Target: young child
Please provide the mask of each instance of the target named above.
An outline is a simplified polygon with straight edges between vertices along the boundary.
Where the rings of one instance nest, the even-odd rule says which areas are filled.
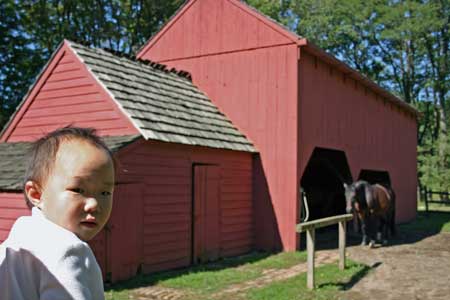
[[[101,271],[92,251],[86,242],[93,238],[105,225],[111,213],[115,176],[113,156],[106,146],[95,134],[93,129],[66,127],[53,132],[35,142],[31,150],[24,183],[24,192],[27,203],[32,207],[32,216],[19,218],[15,223],[7,239],[0,247],[0,300],[64,299],[89,300],[105,299]]]

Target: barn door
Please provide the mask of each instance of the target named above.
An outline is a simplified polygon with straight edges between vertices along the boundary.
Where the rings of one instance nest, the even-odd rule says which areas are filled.
[[[219,255],[220,222],[219,205],[219,167],[210,165],[194,165],[193,218],[193,264],[216,260]]]
[[[108,225],[109,231],[109,241],[108,270],[111,272],[110,277],[112,282],[123,280],[133,277],[137,272],[139,267],[142,262],[143,240],[143,194],[142,185],[138,184],[120,184],[115,188],[112,214]]]

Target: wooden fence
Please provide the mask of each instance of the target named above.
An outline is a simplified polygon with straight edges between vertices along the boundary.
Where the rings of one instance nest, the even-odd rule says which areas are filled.
[[[429,204],[431,203],[447,205],[450,205],[450,194],[449,192],[437,191],[433,191],[426,189],[425,188],[422,192],[422,196],[425,203],[425,207],[427,212],[429,211]]]
[[[314,289],[315,283],[314,271],[315,251],[315,229],[332,225],[338,223],[339,229],[339,267],[341,270],[345,269],[345,259],[346,237],[346,222],[353,218],[353,214],[343,214],[345,215],[340,215],[311,221],[297,224],[297,232],[306,232],[307,246],[307,287],[310,289]]]

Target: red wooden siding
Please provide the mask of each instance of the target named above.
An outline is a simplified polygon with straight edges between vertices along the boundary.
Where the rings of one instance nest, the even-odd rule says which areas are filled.
[[[194,57],[227,52],[232,52],[245,49],[252,49],[292,43],[293,36],[272,23],[265,20],[256,12],[243,8],[241,4],[233,0],[224,1],[210,0],[203,0],[199,1],[192,1],[156,36],[141,50],[137,57],[149,58],[156,61],[164,61],[190,57]],[[177,45],[183,45],[180,49]],[[251,16],[260,16],[255,18]]]
[[[415,215],[416,159],[416,121],[408,114],[378,99],[374,93],[351,80],[345,81],[343,74],[323,66],[315,70],[312,56],[300,52],[308,42],[296,36],[235,0],[196,0],[188,3],[142,50],[138,56],[167,64],[172,67],[190,72],[194,81],[253,142],[260,153],[261,162],[255,159],[254,174],[254,194],[256,245],[268,249],[281,244],[285,250],[294,250],[296,246],[295,224],[297,220],[298,185],[303,171],[315,146],[345,151],[351,165],[353,176],[357,175],[360,169],[385,170],[390,173],[396,190],[401,194],[399,204],[405,207],[399,214],[399,220],[409,220]],[[382,139],[386,139],[386,147],[379,146]],[[345,136],[346,132],[352,133],[352,137]],[[318,56],[325,54],[320,51],[316,51]],[[349,88],[353,83],[357,88]],[[326,64],[332,64],[332,58]]]
[[[108,248],[109,247],[107,234],[109,229],[104,229],[100,232],[90,241],[89,240],[89,245],[94,253],[97,261],[102,271],[102,275],[104,280],[106,280],[107,276],[108,268],[108,255],[110,251]]]
[[[119,184],[116,188],[114,195],[113,210],[108,224],[109,232],[106,234],[109,240],[108,249],[108,262],[107,270],[111,272],[111,278],[112,282],[128,279],[136,275],[142,260],[142,249],[143,241],[142,237],[143,223],[143,186],[140,184]]]
[[[220,220],[221,225],[219,251],[219,256],[225,256],[244,253],[250,251],[253,244],[252,206],[251,185],[251,154],[237,152],[148,141],[129,146],[127,151],[120,154],[121,168],[125,170],[119,177],[119,182],[140,182],[144,187],[144,194],[143,211],[144,215],[143,228],[143,272],[151,272],[171,268],[186,266],[191,263],[192,247],[192,172],[193,164],[197,163],[217,165],[220,171]],[[238,222],[234,221],[234,217],[242,217]]]
[[[98,82],[89,72],[86,67],[65,43],[56,54],[38,81],[8,128],[1,138],[1,142],[28,141],[33,140],[57,128],[71,124],[84,127],[95,127],[100,135],[114,135],[137,134],[138,132],[127,118],[113,101],[110,96]]]
[[[285,250],[294,250],[296,246],[296,235],[294,230],[296,222],[296,206],[298,178],[297,173],[297,85],[292,83],[297,82],[297,65],[298,49],[296,44],[286,46],[270,47],[266,48],[222,54],[211,55],[166,62],[169,66],[189,71],[193,76],[193,80],[232,121],[244,133],[254,142],[261,155],[265,179],[257,180],[259,185],[255,187],[259,191],[267,188],[262,184],[266,182],[271,195],[255,198],[255,209],[258,216],[256,221],[257,245],[264,248],[280,248],[278,235]],[[163,43],[159,47],[168,48],[185,49],[188,45],[176,45]],[[267,221],[270,217],[278,223],[274,227],[267,226]],[[152,51],[146,57],[154,59]],[[171,41],[176,41],[176,37],[170,37]],[[270,204],[261,202],[271,200]]]
[[[300,129],[299,133],[300,147],[300,157],[299,174],[302,174],[315,147],[331,148],[345,151],[353,177],[356,181],[361,169],[384,170],[389,172],[392,183],[397,195],[397,216],[399,221],[407,221],[415,217],[416,209],[416,189],[417,185],[416,154],[416,122],[412,117],[382,99],[355,81],[347,78],[340,72],[310,55],[302,51],[299,70],[300,86],[300,104],[299,109]]]
[[[193,219],[193,257],[194,263],[201,262],[206,262],[215,260],[219,257],[220,235],[220,170],[218,166],[208,165],[198,165],[194,167],[194,181],[193,186],[194,190],[193,195],[193,208],[194,212]]]
[[[252,198],[253,189],[252,188],[252,167],[251,162],[247,161],[237,161],[223,163],[221,167],[221,193],[220,197],[221,227],[220,237],[221,253],[222,256],[232,256],[248,252],[254,246],[254,218]]]
[[[13,224],[19,216],[31,215],[31,210],[27,206],[25,202],[24,197],[22,193],[4,193],[0,192],[0,245],[7,238],[10,230]]]

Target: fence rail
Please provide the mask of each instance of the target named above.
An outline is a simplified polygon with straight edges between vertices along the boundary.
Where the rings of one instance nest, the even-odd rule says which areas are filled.
[[[340,215],[297,224],[297,232],[301,233],[306,231],[307,247],[307,287],[310,289],[314,289],[315,283],[314,271],[315,249],[315,229],[332,225],[338,223],[339,229],[339,267],[341,270],[345,269],[345,259],[346,237],[346,222],[353,218],[353,214],[343,214],[345,215]]]
[[[431,203],[447,205],[450,205],[450,192],[438,191],[433,191],[426,189],[424,189],[422,193],[423,193],[423,198],[425,203],[425,207],[427,212],[429,211],[429,204]],[[438,197],[433,197],[435,195]]]

